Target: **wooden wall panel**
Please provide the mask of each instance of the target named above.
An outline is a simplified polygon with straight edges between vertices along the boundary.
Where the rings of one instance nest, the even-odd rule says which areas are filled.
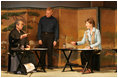
[[[107,49],[109,50],[105,49],[107,50],[102,50],[100,56],[100,67],[113,67],[117,65],[117,55],[115,51],[113,50]]]
[[[117,10],[115,10],[115,49],[117,49]]]
[[[100,9],[101,13],[100,12],[101,21],[100,19],[101,25],[100,23],[101,27],[101,32],[102,44],[102,48],[105,49],[117,49],[117,24],[116,26],[117,23],[116,22],[117,18],[115,13],[116,13],[114,9],[110,9],[102,8]],[[103,50],[101,53],[101,58],[100,56],[101,62],[101,67],[108,66],[113,66],[117,65],[117,59],[116,61],[117,57],[116,52],[112,50]]]
[[[33,9],[34,10],[30,9],[27,11],[30,13],[34,12],[32,13],[36,13],[40,15],[39,16],[35,16],[27,15],[27,24],[31,26],[32,28],[33,29],[28,29],[27,32],[30,33],[29,38],[29,40],[32,40],[37,41],[38,39],[37,33],[38,35],[37,31],[38,33],[38,24],[40,19],[45,13],[45,11],[43,10],[39,10],[35,9],[37,10]]]
[[[101,30],[102,44],[102,48],[108,49],[112,49],[116,46],[114,45],[115,43],[115,36],[116,38],[115,33],[116,33],[115,30],[115,11],[111,9],[101,9],[101,17],[100,15],[101,19]]]
[[[59,16],[60,14],[59,20],[60,18],[59,22],[60,28],[59,26],[60,30],[60,34],[59,32],[60,36],[60,40],[58,40],[62,43],[60,43],[61,47],[60,45],[61,48],[63,42],[66,41],[66,43],[68,43],[73,40],[77,40],[77,10],[71,9],[60,9]],[[65,38],[66,35],[66,40]],[[62,40],[64,41],[61,41]]]
[[[77,10],[73,9],[69,9],[63,8],[61,9],[59,9],[59,30],[60,28],[59,33],[59,38],[60,36],[59,41],[59,48],[63,48],[63,43],[68,43],[68,44],[72,41],[76,41],[77,39],[77,33],[78,35],[77,30],[77,21],[78,23],[77,18]],[[66,61],[64,56],[61,52],[60,59],[60,63],[61,61],[60,66],[64,66],[64,65]],[[66,39],[65,37],[66,35]]]

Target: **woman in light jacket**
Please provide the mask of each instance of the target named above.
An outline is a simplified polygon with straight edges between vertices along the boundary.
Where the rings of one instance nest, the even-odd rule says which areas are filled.
[[[81,41],[77,41],[77,42],[72,41],[71,44],[76,45],[88,44],[87,45],[85,48],[86,49],[96,49],[101,50],[102,49],[101,44],[101,38],[100,31],[99,30],[95,28],[95,23],[93,19],[92,18],[88,18],[85,22],[86,26],[88,30],[85,31],[83,39]],[[90,60],[90,57],[92,53],[93,52],[89,52],[85,51],[81,53],[81,59],[82,65],[85,65],[86,59],[90,61],[89,62],[88,67],[87,67],[90,73],[93,72],[92,65],[92,60],[91,62],[92,58]]]

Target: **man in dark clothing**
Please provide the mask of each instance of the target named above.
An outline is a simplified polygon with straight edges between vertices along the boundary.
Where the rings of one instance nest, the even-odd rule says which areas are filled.
[[[30,48],[29,43],[27,38],[27,34],[25,34],[22,30],[24,24],[23,20],[19,19],[20,20],[16,20],[15,24],[15,28],[10,32],[9,37],[9,50],[10,54],[9,58],[8,69],[9,72],[15,72],[16,73],[18,71],[19,67],[19,62],[15,52],[12,51],[11,48],[20,48],[22,45],[22,48]],[[32,64],[36,65],[36,60],[34,54],[31,52],[29,52],[25,55],[27,56],[23,58],[22,62],[23,64],[28,63],[34,63]],[[20,58],[23,54],[21,53],[22,54],[19,53]]]
[[[41,47],[47,47],[48,49],[47,53],[48,57],[48,68],[51,69],[52,69],[53,65],[53,60],[52,62],[53,58],[52,60],[53,52],[53,46],[56,46],[58,38],[59,38],[59,29],[58,24],[56,18],[52,16],[53,12],[52,8],[47,8],[46,11],[46,16],[42,17],[39,22],[38,27],[38,35],[39,45],[41,45]],[[45,60],[46,52],[41,52],[40,56],[41,60],[41,64],[45,67]]]

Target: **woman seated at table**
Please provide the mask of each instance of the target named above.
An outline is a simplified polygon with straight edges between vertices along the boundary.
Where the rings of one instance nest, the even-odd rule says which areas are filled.
[[[15,28],[10,32],[9,37],[9,52],[10,52],[8,64],[8,72],[13,72],[17,74],[18,72],[19,74],[23,72],[18,70],[22,70],[23,69],[19,67],[19,62],[15,52],[12,51],[11,48],[21,48],[19,47],[26,48],[30,48],[29,43],[27,38],[27,34],[25,34],[22,30],[24,24],[23,20],[20,19],[16,20],[15,24]],[[26,56],[23,58],[22,63],[24,64],[28,63],[32,63],[32,64],[36,65],[36,60],[34,54],[31,52],[27,52]],[[21,57],[24,53],[22,54],[23,53],[20,54],[19,52],[20,59]]]
[[[101,38],[100,31],[99,30],[95,28],[95,22],[92,18],[88,18],[85,22],[85,24],[88,30],[85,31],[83,39],[81,41],[77,41],[77,42],[72,41],[71,44],[76,45],[81,45],[86,43],[88,45],[84,48],[87,49],[100,49],[98,50],[102,49],[101,46]],[[82,52],[81,55],[81,59],[82,65],[85,65],[86,60],[89,60],[89,63],[87,69],[88,67],[88,71],[86,72],[91,72],[89,73],[93,72],[92,65],[92,61],[91,63],[92,58],[91,60],[90,57],[92,52],[90,52],[84,51],[86,52]]]

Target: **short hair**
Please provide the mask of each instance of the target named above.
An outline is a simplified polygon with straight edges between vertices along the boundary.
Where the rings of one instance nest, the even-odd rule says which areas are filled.
[[[89,18],[84,22],[86,23],[87,22],[93,25],[94,28],[95,26],[95,20],[94,22],[93,18]]]
[[[45,10],[48,11],[46,10],[51,11],[53,12],[53,8],[49,7]]]
[[[22,21],[24,24],[24,20],[22,19],[17,19],[14,24],[14,28],[16,28],[16,24],[17,26],[19,23],[19,21]]]
[[[21,21],[24,23],[24,20],[22,19],[17,19],[15,22],[15,26],[20,23],[18,22]]]

